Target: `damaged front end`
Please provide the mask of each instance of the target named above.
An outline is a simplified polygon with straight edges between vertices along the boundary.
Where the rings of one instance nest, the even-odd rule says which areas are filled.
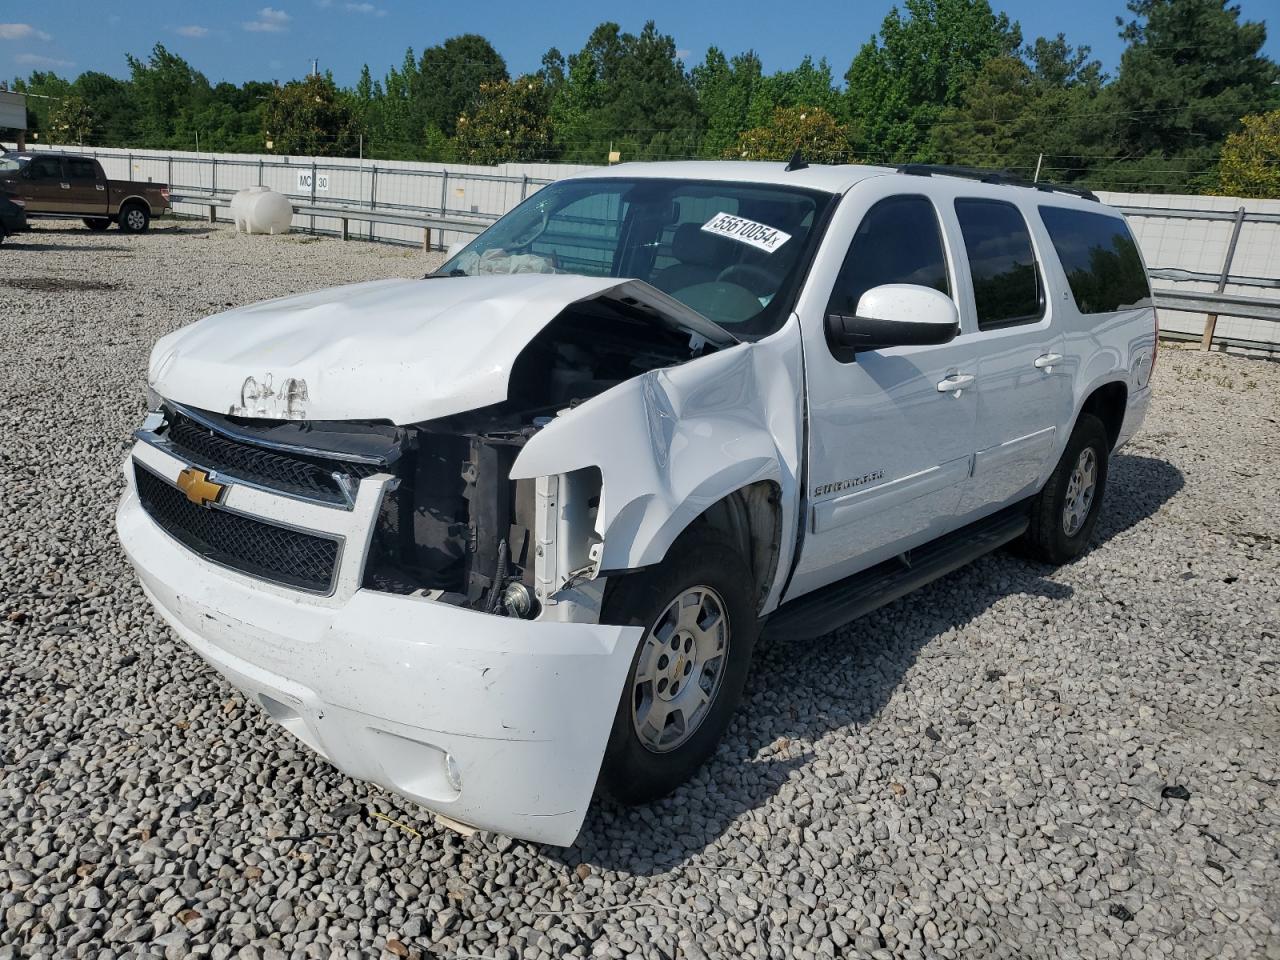
[[[249,400],[261,407],[286,402],[288,415],[246,417],[244,390],[211,404],[213,363],[177,339],[158,348],[152,387],[165,399],[149,417],[125,468],[127,487],[116,529],[150,599],[187,643],[288,730],[351,776],[379,783],[455,821],[554,844],[573,842],[590,799],[620,692],[642,630],[600,621],[601,602],[609,566],[609,524],[618,523],[617,555],[639,548],[623,542],[665,517],[651,550],[684,519],[676,504],[691,508],[726,478],[721,445],[708,443],[669,484],[651,476],[691,434],[723,431],[746,482],[776,477],[777,453],[763,425],[761,379],[794,397],[794,383],[777,375],[780,352],[730,349],[734,338],[642,283],[551,277],[536,280],[574,290],[542,316],[523,316],[517,304],[494,301],[481,335],[495,342],[489,362],[455,363],[438,353],[423,363],[462,394],[491,400],[462,410],[455,394],[423,388],[385,417],[355,415],[395,376],[404,396],[421,370],[390,357],[364,376],[369,389],[342,403],[328,391],[349,369],[268,368]],[[572,436],[598,451],[603,421],[616,416],[619,443],[635,450],[635,478],[624,484],[625,456],[596,464],[588,450],[572,451]],[[484,280],[423,280],[429,289]],[[328,347],[293,348],[308,358]],[[519,330],[518,349],[502,340]]]

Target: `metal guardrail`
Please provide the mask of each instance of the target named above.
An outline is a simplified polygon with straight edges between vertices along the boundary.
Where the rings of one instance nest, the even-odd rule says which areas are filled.
[[[349,226],[351,221],[402,226],[423,229],[423,251],[432,250],[432,231],[462,233],[476,235],[486,230],[491,223],[430,213],[411,213],[390,209],[372,209],[339,205],[294,204],[293,209],[296,216],[339,220],[342,226],[333,233],[346,241],[350,236]],[[170,193],[170,204],[181,203],[208,207],[208,222],[217,222],[217,210],[229,208],[231,198],[226,195],[201,193]],[[311,229],[314,233],[314,221]]]
[[[1233,211],[1197,210],[1193,209],[1120,206],[1119,210],[1127,217],[1143,217],[1232,222],[1232,228],[1222,267],[1217,274],[1173,268],[1151,268],[1148,273],[1152,278],[1176,282],[1215,283],[1216,291],[1181,291],[1157,288],[1152,290],[1155,306],[1159,309],[1205,314],[1205,323],[1200,339],[1202,351],[1210,350],[1215,342],[1235,346],[1260,346],[1217,336],[1217,322],[1221,315],[1280,323],[1280,300],[1225,293],[1228,284],[1269,289],[1280,288],[1280,279],[1257,277],[1233,276],[1230,272],[1243,226],[1246,222],[1280,224],[1280,213],[1250,212],[1242,206]],[[1275,344],[1260,345],[1274,352]]]
[[[1276,322],[1280,322],[1280,300],[1219,293],[1154,289],[1152,293],[1157,309],[1207,314],[1215,319],[1220,315]]]

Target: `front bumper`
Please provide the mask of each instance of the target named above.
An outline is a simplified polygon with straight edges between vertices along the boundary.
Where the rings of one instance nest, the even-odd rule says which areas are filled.
[[[169,537],[141,508],[127,464],[128,487],[117,512],[117,532],[150,600],[179,637],[290,732],[349,776],[376,783],[460,823],[536,841],[568,846],[575,839],[592,796],[607,738],[641,630],[634,627],[513,620],[426,600],[354,588],[323,599],[263,583],[205,561]]]

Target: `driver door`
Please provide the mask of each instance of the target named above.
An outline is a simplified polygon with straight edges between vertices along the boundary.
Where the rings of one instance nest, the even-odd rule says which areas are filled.
[[[34,157],[26,167],[26,176],[21,180],[21,195],[26,202],[27,213],[61,213],[67,210],[68,202],[66,195],[70,193],[70,184],[65,178],[60,157],[47,155]]]
[[[962,337],[942,345],[884,348],[839,357],[827,341],[824,322],[827,312],[853,314],[863,292],[884,283],[909,283],[932,287],[956,299],[955,243],[948,237],[933,201],[924,195],[901,192],[901,182],[865,183],[846,196],[831,225],[798,307],[804,339],[809,431],[803,538],[799,558],[785,599],[790,599],[848,576],[944,534],[953,527],[974,451],[977,394],[967,383],[977,374],[975,348]]]

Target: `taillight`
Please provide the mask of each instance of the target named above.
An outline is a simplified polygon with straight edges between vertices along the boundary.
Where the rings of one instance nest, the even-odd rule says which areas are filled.
[[[160,190],[161,195],[164,200],[169,200],[170,196],[170,191],[168,187],[164,185]]]

